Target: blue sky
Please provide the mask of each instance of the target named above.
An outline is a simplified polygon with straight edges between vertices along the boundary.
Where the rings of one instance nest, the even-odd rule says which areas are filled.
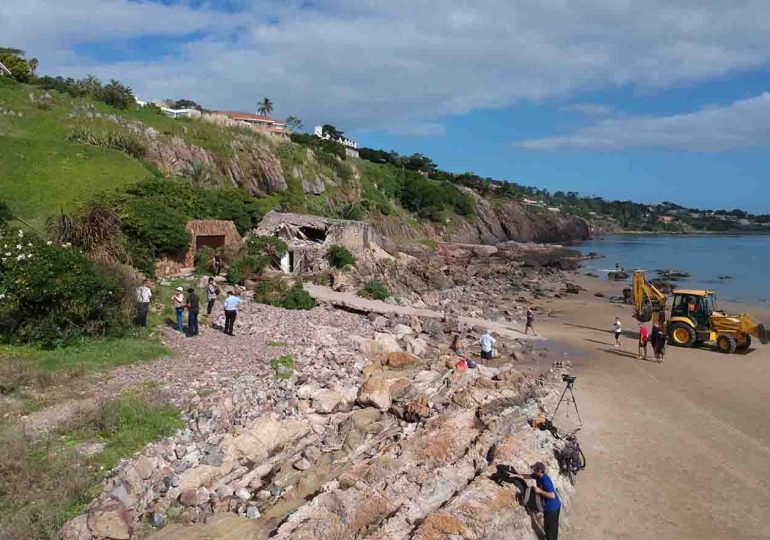
[[[669,200],[696,207],[738,207],[770,213],[767,178],[770,167],[770,11],[763,0],[720,1],[544,0],[425,1],[421,0],[230,0],[226,1],[36,0],[4,0],[0,6],[0,33],[4,46],[17,46],[40,59],[40,72],[78,76],[90,73],[127,82],[142,99],[188,97],[210,108],[254,110],[256,101],[266,94],[276,103],[275,116],[297,115],[309,129],[316,123],[332,123],[367,146],[408,153],[419,151],[432,157],[442,168],[479,174],[545,188],[649,202]]]

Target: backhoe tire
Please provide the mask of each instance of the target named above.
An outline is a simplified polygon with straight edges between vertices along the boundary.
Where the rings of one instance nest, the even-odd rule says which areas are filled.
[[[733,336],[725,335],[720,335],[717,340],[717,346],[720,351],[727,354],[730,354],[735,352],[737,348],[736,340]]]
[[[737,345],[737,350],[743,351],[751,349],[750,348],[752,343],[752,339],[750,335],[745,336],[745,340],[746,341],[741,344]]]
[[[669,339],[671,343],[676,346],[690,348],[694,346],[696,342],[696,333],[694,328],[682,322],[674,322],[669,325]]]

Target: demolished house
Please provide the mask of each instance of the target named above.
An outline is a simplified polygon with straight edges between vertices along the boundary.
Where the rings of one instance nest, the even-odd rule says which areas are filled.
[[[374,233],[370,224],[363,222],[334,219],[317,216],[272,211],[266,214],[254,232],[259,236],[275,236],[285,241],[288,246],[287,252],[279,262],[280,269],[285,273],[298,275],[304,273],[323,270],[327,265],[325,258],[331,245],[340,245],[355,253],[370,248],[374,241]]]

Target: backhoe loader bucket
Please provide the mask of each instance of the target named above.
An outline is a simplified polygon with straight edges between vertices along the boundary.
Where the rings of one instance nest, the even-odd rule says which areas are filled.
[[[639,322],[644,323],[648,323],[652,318],[653,310],[651,302],[646,298],[641,307],[634,316]]]

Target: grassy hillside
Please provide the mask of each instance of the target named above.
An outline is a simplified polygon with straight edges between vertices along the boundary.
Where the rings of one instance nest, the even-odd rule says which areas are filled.
[[[37,226],[41,226],[46,217],[56,213],[61,208],[71,210],[79,203],[92,197],[98,192],[115,189],[150,176],[150,172],[145,165],[117,150],[67,142],[66,138],[75,121],[66,116],[72,111],[74,99],[58,94],[50,110],[39,109],[30,99],[29,92],[43,93],[18,84],[6,78],[0,78],[0,105],[7,113],[0,116],[0,193],[13,212]]]

